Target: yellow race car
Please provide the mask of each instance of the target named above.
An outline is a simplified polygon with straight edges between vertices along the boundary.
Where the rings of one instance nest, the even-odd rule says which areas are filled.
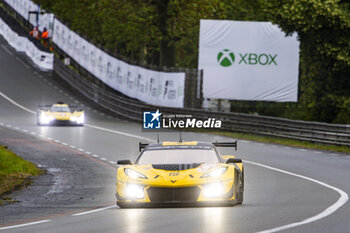
[[[69,106],[69,105],[62,102],[58,102],[57,104],[49,105],[39,105],[39,107],[37,113],[37,124],[40,125],[77,125],[82,126],[84,123],[85,118],[83,110],[77,106]]]
[[[195,141],[193,142],[165,142],[139,145],[141,153],[133,165],[130,160],[119,160],[118,162],[116,191],[117,205],[122,208],[138,207],[169,206],[214,206],[242,204],[243,200],[244,182],[244,173],[242,160],[238,159],[231,155],[220,156],[216,147],[233,147],[237,148],[237,142],[216,142],[212,143]]]

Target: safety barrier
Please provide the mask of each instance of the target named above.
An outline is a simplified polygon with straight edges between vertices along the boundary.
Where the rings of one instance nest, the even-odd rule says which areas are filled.
[[[32,38],[28,38],[28,33],[22,28],[20,24],[11,17],[0,7],[0,33],[15,50],[19,52],[24,52],[32,61],[35,64],[39,67],[44,70],[53,70],[53,53],[46,50],[48,48],[42,49],[42,45],[38,47],[38,41]]]
[[[209,118],[214,118],[222,121],[222,130],[229,131],[285,138],[324,144],[350,146],[350,125],[342,125],[313,122],[299,121],[273,117],[261,116],[239,113],[229,113],[206,111],[201,109],[189,108],[174,108],[155,106],[146,104],[138,100],[130,98],[112,89],[91,74],[87,71],[71,58],[71,64],[79,73],[68,67],[59,58],[54,58],[54,73],[64,80],[82,94],[106,109],[118,116],[129,120],[142,122],[142,113],[144,109],[158,109],[163,113],[189,114],[198,119],[205,120]],[[188,70],[187,72],[194,77],[186,85],[185,92],[189,93],[188,97],[185,101],[185,106],[197,106],[201,98],[201,93],[198,94],[197,89],[201,89],[198,79],[200,75],[199,71]],[[56,47],[55,50],[61,58],[69,57],[63,51]]]
[[[229,113],[205,111],[201,109],[185,108],[171,108],[148,105],[137,100],[129,98],[115,91],[110,89],[106,86],[96,83],[92,80],[82,76],[63,64],[59,59],[55,59],[54,66],[54,73],[58,75],[82,94],[120,117],[134,121],[142,122],[142,113],[144,109],[158,109],[163,113],[189,114],[198,119],[205,120],[209,118],[214,118],[222,121],[222,130],[227,131],[255,134],[265,136],[273,136],[283,138],[293,139],[323,144],[350,146],[350,125],[342,125],[313,122],[299,121],[273,117],[261,116],[239,113]]]

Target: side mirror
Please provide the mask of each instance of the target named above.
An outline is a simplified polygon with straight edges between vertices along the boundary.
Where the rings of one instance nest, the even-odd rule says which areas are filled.
[[[132,162],[129,160],[118,160],[117,163],[119,165],[132,165]]]
[[[226,162],[226,164],[238,163],[242,163],[242,159],[234,158],[229,158]]]
[[[235,158],[235,156],[233,155],[221,155],[221,158],[226,161],[231,158]]]

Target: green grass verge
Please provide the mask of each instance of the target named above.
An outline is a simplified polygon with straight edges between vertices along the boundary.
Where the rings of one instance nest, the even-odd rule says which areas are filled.
[[[222,136],[231,137],[237,139],[241,139],[254,141],[266,143],[279,144],[293,147],[297,147],[311,149],[325,150],[328,151],[346,153],[350,154],[350,147],[344,146],[327,145],[319,144],[308,142],[301,141],[290,139],[276,138],[278,137],[263,136],[247,134],[230,132],[215,131],[195,130],[195,132],[203,132],[211,134],[221,135]]]
[[[43,172],[39,169],[32,163],[21,158],[10,151],[5,147],[0,145],[0,195],[17,188],[22,186],[28,183],[28,178],[34,175],[38,175]],[[0,200],[0,204],[9,198],[2,197]]]

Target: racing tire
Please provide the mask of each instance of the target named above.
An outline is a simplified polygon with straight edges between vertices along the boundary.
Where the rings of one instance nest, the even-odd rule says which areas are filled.
[[[242,172],[241,172],[239,177],[238,196],[237,204],[241,204],[243,203],[244,193],[244,169],[242,169]]]
[[[39,119],[40,111],[38,110],[36,115],[37,125],[39,126],[43,125],[40,123],[40,117]]]
[[[235,189],[235,204],[238,205],[242,204],[243,203],[243,199],[244,183],[244,171],[240,172],[237,170],[235,170]]]
[[[128,203],[124,203],[117,201],[116,200],[116,204],[119,208],[124,209],[125,209],[136,208]]]

